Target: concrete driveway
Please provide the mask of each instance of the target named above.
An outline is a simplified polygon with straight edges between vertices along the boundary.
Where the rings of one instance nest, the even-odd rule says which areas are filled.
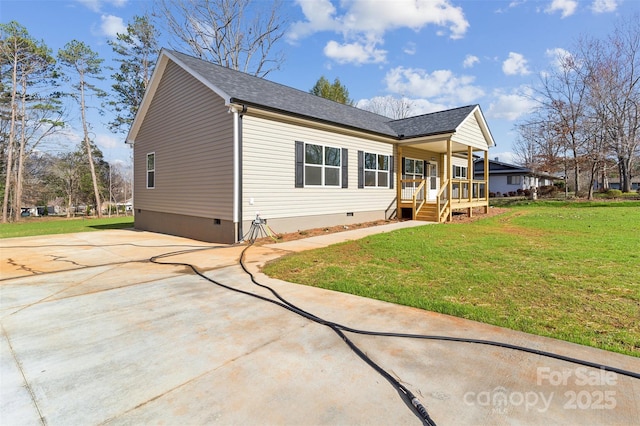
[[[270,293],[253,285],[236,263],[243,247],[218,246],[171,236],[126,230],[1,240],[0,277],[1,358],[0,425],[166,424],[171,425],[232,424],[421,424],[389,383],[361,360],[330,330],[279,307],[217,286],[192,273],[186,266],[150,264],[149,257],[171,252],[192,250],[159,260],[194,264],[208,276],[229,286],[271,297]],[[363,336],[349,333],[351,340],[420,399],[437,425],[506,424],[640,424],[640,380],[529,353],[490,346],[445,341]],[[327,319],[360,329],[488,339],[547,351],[640,373],[639,359],[415,309],[270,279],[257,273],[257,278],[302,308]],[[261,263],[290,251],[306,249],[414,224],[410,222],[295,242],[248,249],[247,264],[256,274]]]

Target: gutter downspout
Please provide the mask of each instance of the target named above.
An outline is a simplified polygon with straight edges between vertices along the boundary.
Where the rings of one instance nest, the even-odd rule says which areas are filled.
[[[243,237],[242,216],[242,163],[241,159],[242,155],[242,116],[246,111],[246,106],[242,105],[241,111],[238,106],[234,105],[230,105],[229,109],[233,112],[233,220],[237,233],[235,237],[236,242],[241,241]]]

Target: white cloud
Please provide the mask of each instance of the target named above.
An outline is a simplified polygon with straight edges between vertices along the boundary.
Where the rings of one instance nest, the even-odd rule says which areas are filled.
[[[502,90],[497,90],[491,95],[495,100],[490,102],[486,117],[500,119],[505,119],[510,121],[514,121],[524,115],[531,113],[537,104],[533,97],[533,92],[530,87],[524,86],[511,92],[507,93]]]
[[[592,4],[591,8],[594,13],[603,13],[614,12],[617,8],[619,4],[619,0],[594,0]]]
[[[569,61],[574,57],[570,52],[562,48],[554,48],[552,49],[546,49],[545,55],[549,58],[551,63],[554,68],[561,69],[570,62]]]
[[[328,31],[341,34],[344,40],[340,42],[335,42],[329,47],[334,51],[338,46],[353,48],[355,44],[365,47],[361,40],[374,40],[376,45],[384,42],[383,36],[386,32],[401,28],[408,28],[418,31],[427,26],[432,25],[442,28],[446,28],[450,38],[457,39],[464,37],[469,25],[461,8],[451,5],[449,0],[434,0],[426,1],[404,0],[387,1],[373,0],[353,0],[340,2],[339,7],[343,8],[339,11],[331,0],[318,0],[312,1],[297,0],[306,20],[294,22],[290,27],[287,37],[289,41],[294,43],[303,38],[319,32]],[[365,45],[369,52],[379,51],[375,45]]]
[[[95,138],[95,142],[99,147],[109,149],[119,147],[124,144],[123,139],[116,138],[111,134],[98,134]]]
[[[427,98],[431,102],[435,102],[440,104],[457,105],[473,102],[484,95],[484,91],[479,87],[472,84],[476,78],[469,76],[456,76],[449,70],[436,70],[431,73],[421,69],[417,69],[400,67],[396,67],[388,72],[385,77],[385,81],[387,86],[387,90],[396,94],[410,94],[418,98]]]
[[[415,116],[433,112],[445,110],[452,107],[450,105],[432,102],[424,98],[413,99],[403,96],[385,95],[387,96],[378,96],[368,99],[361,99],[355,104],[359,108],[369,110],[388,117],[394,118],[398,109],[406,107],[408,111],[408,116]]]
[[[498,153],[492,152],[491,151],[490,156],[489,156],[492,160],[497,158],[497,162],[498,161],[509,164],[517,164],[518,158],[518,156],[514,153],[510,151],[505,152]]]
[[[101,12],[103,4],[110,4],[116,7],[124,7],[129,0],[75,0],[79,3],[83,5],[89,9],[95,12]]]
[[[465,68],[469,68],[473,67],[476,64],[480,62],[480,60],[477,56],[468,54],[465,58],[463,62],[463,67]]]
[[[510,51],[508,59],[503,62],[502,68],[503,72],[507,75],[525,75],[530,73],[527,67],[527,61],[522,54],[511,52]]]
[[[290,27],[287,35],[290,41],[295,41],[317,32],[328,31],[338,31],[340,28],[340,22],[335,16],[336,10],[330,0],[303,1],[299,0],[297,2],[308,21],[298,21],[293,23]]]
[[[341,44],[333,40],[328,42],[323,51],[326,56],[341,64],[348,63],[360,64],[369,63],[377,63],[384,62],[386,58],[386,50],[375,49],[375,43],[361,43],[357,42]]]
[[[432,102],[426,99],[421,98],[417,99],[411,99],[411,109],[412,115],[419,115],[446,110],[456,106],[456,105]]]
[[[556,12],[561,12],[561,18],[565,18],[572,15],[575,11],[578,5],[577,0],[553,0],[549,6],[545,9],[545,13],[552,14]]]
[[[101,15],[101,24],[100,28],[102,33],[108,37],[115,38],[118,33],[122,34],[126,33],[127,28],[122,18],[112,15]]]
[[[410,42],[404,47],[403,52],[406,54],[410,55],[414,55],[415,54],[417,50],[416,48],[416,44],[412,42]]]
[[[514,0],[509,3],[506,9],[502,8],[497,9],[495,12],[496,13],[504,13],[508,12],[509,9],[512,9],[517,7],[526,2],[526,0]]]

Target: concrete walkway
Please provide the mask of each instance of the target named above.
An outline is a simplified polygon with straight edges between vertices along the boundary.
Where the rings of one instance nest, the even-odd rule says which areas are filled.
[[[191,263],[211,278],[230,287],[271,297],[270,292],[252,285],[237,263],[242,246],[218,246],[176,237],[143,232],[124,230],[0,240],[0,425],[166,424],[170,425],[233,424],[421,424],[388,382],[352,353],[333,331],[300,317],[280,307],[212,284],[180,265],[150,264],[149,257],[176,252],[157,261]],[[433,340],[417,340],[348,334],[363,351],[417,395],[438,425],[513,424],[640,424],[640,380],[527,353],[497,347]],[[258,272],[264,262],[291,251],[297,251],[423,223],[407,222],[248,249],[245,261],[261,283],[270,285],[294,304],[321,317],[360,329],[488,339],[548,351],[640,373],[640,359],[384,302],[270,279]]]

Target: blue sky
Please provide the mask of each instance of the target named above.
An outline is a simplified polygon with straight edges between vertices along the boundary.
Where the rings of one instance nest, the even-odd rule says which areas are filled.
[[[375,97],[392,95],[409,97],[415,114],[480,103],[497,145],[489,155],[511,162],[515,138],[514,124],[525,118],[535,104],[532,98],[540,81],[540,74],[552,67],[559,54],[570,49],[581,36],[605,37],[612,32],[616,21],[640,11],[640,2],[636,0],[486,0],[307,0],[303,1],[283,0],[283,12],[290,24],[285,41],[281,46],[287,59],[280,70],[269,74],[268,79],[306,91],[323,75],[331,81],[337,77],[348,88],[351,98],[358,102],[366,102]],[[24,26],[34,38],[43,40],[55,53],[73,38],[85,42],[103,58],[106,66],[112,65],[112,51],[106,42],[124,29],[133,16],[153,11],[153,0],[1,0],[0,5],[0,22],[15,20]],[[110,133],[105,126],[110,118],[93,112],[90,118],[95,139],[108,160],[129,162],[130,152],[123,143],[125,135]],[[80,125],[77,120],[70,123],[68,135],[48,144],[48,150],[61,150],[73,147],[79,139]],[[109,88],[111,71],[105,70],[104,88]],[[168,37],[162,36],[161,45],[169,47]]]

